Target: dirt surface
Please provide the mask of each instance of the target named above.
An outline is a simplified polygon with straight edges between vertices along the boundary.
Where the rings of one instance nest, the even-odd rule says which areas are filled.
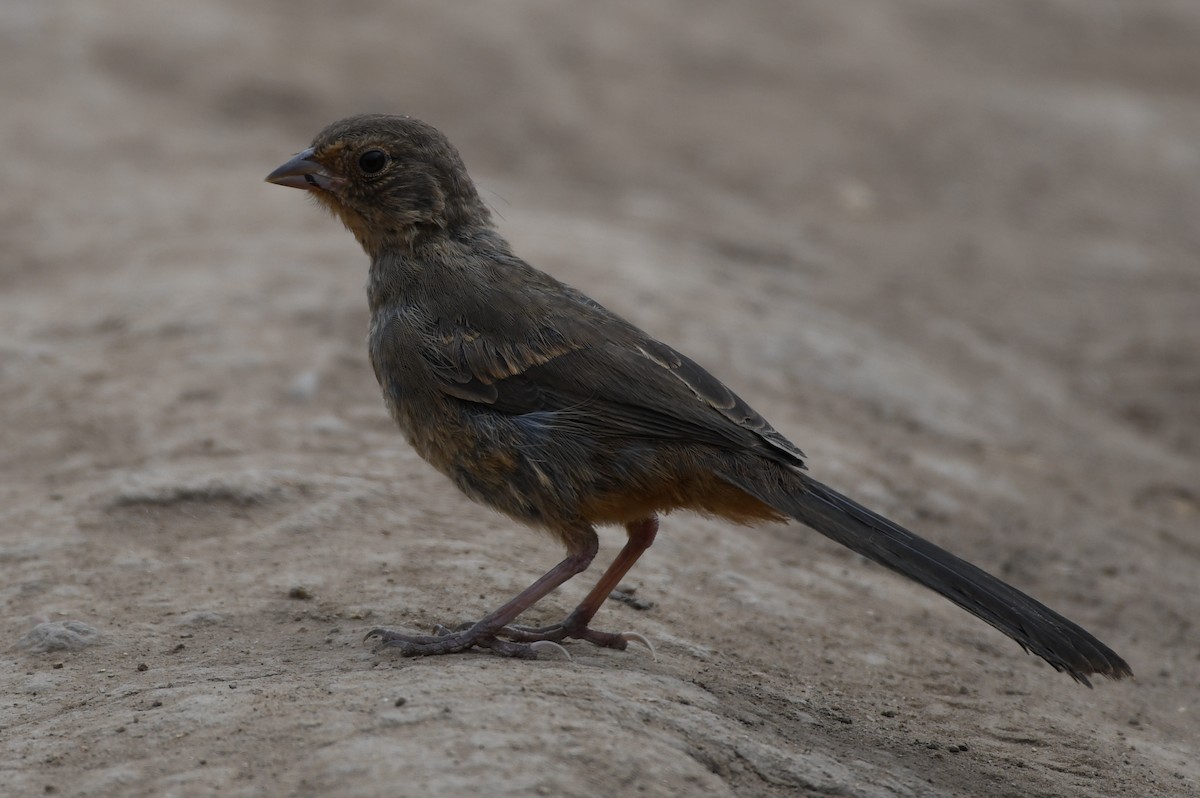
[[[0,196],[0,630],[0,793],[7,795],[671,796],[688,795],[1186,796],[1200,790],[1200,223],[1200,5],[1190,0],[696,4],[677,0],[594,4],[317,2],[57,3],[10,0],[0,10],[2,192]],[[518,252],[706,364],[809,453],[814,474],[1028,591],[1092,630],[1130,660],[1138,679],[1082,689],[963,612],[795,525],[745,529],[687,515],[674,515],[627,583],[648,609],[610,602],[597,621],[656,640],[659,657],[570,645],[573,660],[508,661],[483,654],[405,661],[361,642],[375,624],[415,629],[481,616],[559,559],[555,544],[467,501],[412,453],[387,418],[366,360],[365,258],[347,233],[304,200],[261,179],[331,119],[365,109],[413,113],[439,125],[456,141]],[[555,621],[588,587],[584,578],[542,602],[529,619]],[[613,555],[623,535],[606,530],[601,558]]]

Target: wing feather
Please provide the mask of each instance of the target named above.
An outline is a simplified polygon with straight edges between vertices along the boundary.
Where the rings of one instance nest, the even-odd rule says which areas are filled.
[[[527,325],[522,335],[498,340],[485,332],[484,325],[458,320],[437,320],[435,334],[425,339],[436,343],[425,355],[442,391],[449,396],[490,407],[494,411],[514,415],[538,412],[564,412],[597,436],[640,437],[754,450],[790,465],[803,467],[803,454],[730,389],[691,360],[592,303],[557,324]]]

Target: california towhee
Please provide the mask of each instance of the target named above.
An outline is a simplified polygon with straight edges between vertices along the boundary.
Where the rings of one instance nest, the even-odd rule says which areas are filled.
[[[368,634],[408,655],[446,654],[480,646],[510,656],[530,656],[569,637],[620,649],[641,636],[598,631],[588,626],[597,610],[656,535],[659,513],[684,508],[742,523],[790,517],[947,598],[1085,685],[1091,673],[1116,678],[1132,675],[1126,662],[1087,631],[1023,593],[807,476],[802,452],[706,370],[584,295],[519,259],[496,230],[456,150],[438,130],[414,118],[367,114],[336,122],[317,135],[312,145],[266,177],[274,184],[305,189],[343,221],[369,255],[370,358],[389,410],[415,449],[469,496],[524,523],[550,531],[566,546],[567,558],[507,603],[476,623],[430,635],[410,635],[377,628]],[[541,629],[513,625],[523,611],[590,565],[597,551],[596,525],[620,523],[628,530],[628,542],[581,604],[561,622]]]

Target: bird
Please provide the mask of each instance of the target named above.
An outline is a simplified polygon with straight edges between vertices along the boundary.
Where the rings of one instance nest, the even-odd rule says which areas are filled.
[[[455,147],[438,128],[407,115],[362,114],[334,122],[265,179],[272,184],[305,190],[345,225],[368,256],[369,358],[389,413],[416,452],[472,499],[558,539],[566,557],[506,603],[475,622],[415,634],[379,627],[365,636],[408,656],[433,656],[484,648],[502,656],[532,658],[573,638],[616,650],[648,641],[638,633],[605,631],[591,626],[597,611],[656,537],[661,514],[684,509],[742,524],[793,519],[869,559],[938,593],[1085,686],[1094,674],[1116,679],[1133,676],[1126,661],[1082,627],[1005,582],[811,477],[804,453],[709,371],[586,295],[522,260],[502,237]],[[598,552],[597,526],[624,525],[627,537],[621,550],[580,603],[559,622],[539,627],[519,625],[518,616],[552,591],[588,568]]]

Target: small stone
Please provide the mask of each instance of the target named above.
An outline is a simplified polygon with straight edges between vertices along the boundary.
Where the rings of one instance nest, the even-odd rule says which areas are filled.
[[[99,642],[100,634],[96,628],[82,621],[76,620],[40,623],[20,638],[19,645],[27,651],[41,653],[52,651],[81,649]]]

